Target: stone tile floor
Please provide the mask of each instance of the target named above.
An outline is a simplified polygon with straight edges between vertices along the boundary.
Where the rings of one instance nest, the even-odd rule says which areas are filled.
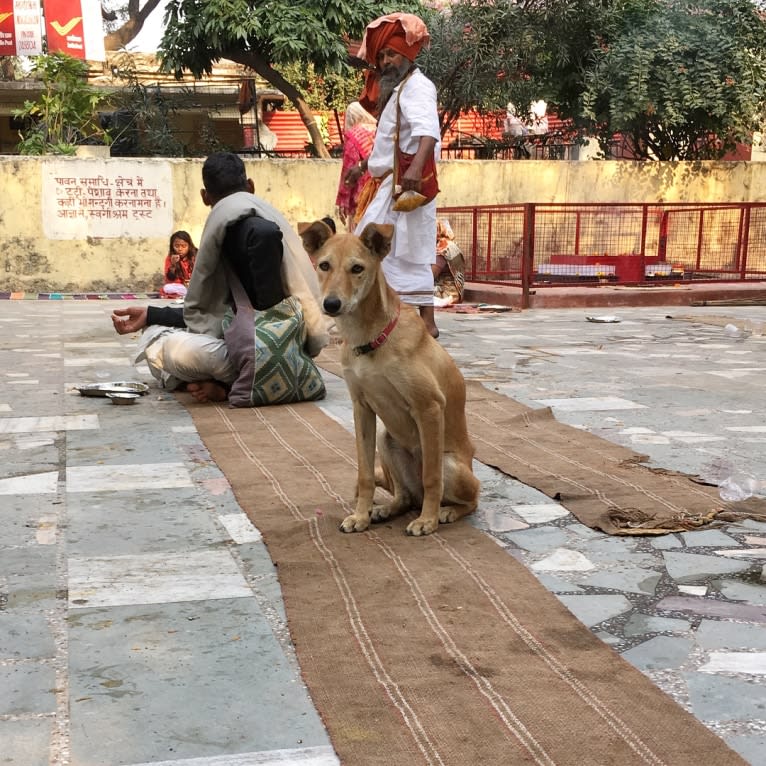
[[[185,409],[170,395],[155,389],[133,407],[115,407],[105,399],[80,397],[75,384],[125,379],[150,381],[147,371],[130,366],[135,338],[114,336],[108,316],[116,302],[18,302],[0,302],[2,369],[0,399],[0,750],[8,764],[219,766],[292,763],[325,766],[339,763],[302,682],[291,648],[275,572],[259,534],[239,508],[225,480],[202,445]],[[582,621],[754,765],[766,763],[766,525],[749,521],[656,538],[615,538],[588,529],[548,497],[478,464],[483,486],[481,508],[471,520],[526,565]],[[667,314],[730,315],[740,324],[766,319],[763,307],[693,308],[554,309],[494,314],[437,314],[443,341],[466,375],[529,405],[551,405],[558,419],[649,455],[651,464],[693,473],[717,482],[738,471],[766,480],[766,421],[761,393],[766,363],[766,336],[729,335],[719,326],[668,320]],[[343,382],[329,374],[324,410],[351,428],[351,412]],[[592,324],[585,316],[608,314],[621,321]]]

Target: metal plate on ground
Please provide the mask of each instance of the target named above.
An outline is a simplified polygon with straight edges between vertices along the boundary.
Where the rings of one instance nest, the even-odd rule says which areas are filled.
[[[120,381],[116,382],[111,382],[88,384],[81,385],[76,387],[82,396],[97,397],[106,397],[111,393],[125,393],[141,395],[147,394],[149,390],[149,386],[143,383],[134,381]]]

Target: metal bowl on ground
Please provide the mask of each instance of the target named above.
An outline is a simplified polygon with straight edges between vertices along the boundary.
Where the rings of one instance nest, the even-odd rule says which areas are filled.
[[[143,383],[136,381],[117,381],[103,383],[85,384],[78,386],[77,389],[82,396],[97,397],[105,397],[112,393],[126,393],[140,395],[148,394],[149,386]]]
[[[105,394],[112,402],[112,404],[119,405],[133,405],[141,396],[141,394],[126,392],[109,392]]]

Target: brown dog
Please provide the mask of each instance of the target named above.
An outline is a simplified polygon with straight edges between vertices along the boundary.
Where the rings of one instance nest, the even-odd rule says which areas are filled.
[[[439,523],[453,522],[476,509],[480,486],[471,469],[474,450],[467,431],[465,412],[465,381],[453,360],[438,342],[433,339],[413,307],[403,304],[384,279],[381,260],[389,253],[393,232],[392,225],[369,224],[359,237],[349,234],[334,235],[321,220],[300,231],[305,247],[316,264],[324,312],[334,318],[343,342],[341,364],[353,404],[358,462],[357,502],[355,512],[344,519],[340,528],[345,532],[364,531],[372,521],[380,521],[413,508],[421,509],[420,515],[406,527],[408,535],[426,535],[436,530]],[[376,416],[384,423],[376,442],[383,470],[383,480],[378,482],[394,495],[390,506],[373,508],[375,473]]]

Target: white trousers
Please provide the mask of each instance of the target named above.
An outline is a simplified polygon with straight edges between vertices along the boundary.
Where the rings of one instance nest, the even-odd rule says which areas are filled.
[[[196,333],[191,333],[183,329],[153,325],[145,329],[139,342],[138,349],[134,362],[145,360],[151,373],[166,390],[173,390],[183,383],[213,380],[229,384],[236,379],[238,372],[230,360],[223,339]]]

